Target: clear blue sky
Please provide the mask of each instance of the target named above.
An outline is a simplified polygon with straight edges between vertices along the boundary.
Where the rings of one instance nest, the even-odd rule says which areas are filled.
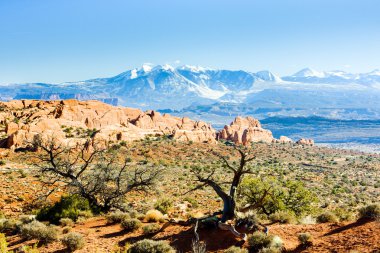
[[[217,68],[240,69],[252,71],[268,69],[281,75],[291,74],[304,67],[311,67],[321,70],[343,69],[354,72],[365,72],[380,67],[380,0],[164,0],[0,0],[0,84],[19,82],[52,82],[73,81],[114,75],[147,62],[156,64],[175,63],[207,66]]]

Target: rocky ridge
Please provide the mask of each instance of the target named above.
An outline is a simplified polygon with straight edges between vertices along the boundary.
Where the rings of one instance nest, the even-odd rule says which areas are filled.
[[[262,128],[259,121],[251,117],[237,117],[233,122],[218,133],[211,125],[201,121],[194,121],[186,117],[180,118],[150,110],[144,112],[138,109],[112,106],[98,101],[83,101],[73,100],[51,101],[27,100],[12,100],[14,101],[0,103],[0,147],[14,149],[24,148],[38,135],[47,138],[51,136],[63,143],[76,143],[86,141],[89,137],[93,142],[112,143],[125,142],[156,136],[170,136],[175,140],[187,142],[194,142],[217,143],[217,140],[222,139],[245,145],[261,141],[269,143],[273,142],[288,143],[294,142],[290,139],[283,136],[277,141],[270,131]],[[312,140],[302,140],[298,144],[313,145]]]

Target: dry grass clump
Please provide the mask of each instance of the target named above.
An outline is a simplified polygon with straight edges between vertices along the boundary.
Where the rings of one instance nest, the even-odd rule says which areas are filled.
[[[70,227],[74,225],[74,223],[72,219],[68,218],[61,218],[59,221],[60,225],[64,226],[62,227],[70,226]]]
[[[149,224],[142,227],[144,235],[145,234],[153,234],[157,233],[161,230],[161,226],[159,224],[155,223],[151,224]]]
[[[154,205],[154,207],[157,211],[158,210],[163,213],[167,213],[170,208],[172,208],[173,204],[173,201],[170,199],[167,198],[163,198],[158,200],[157,201]]]
[[[226,253],[248,253],[248,250],[247,249],[243,249],[236,246],[233,246],[224,251]]]
[[[142,224],[141,221],[135,218],[131,218],[133,219],[126,219],[121,222],[121,226],[126,230],[128,231],[132,231],[136,230],[141,227]]]
[[[145,220],[148,222],[160,222],[164,220],[164,217],[162,213],[158,210],[152,209],[147,212],[145,216]]]
[[[307,232],[306,233],[302,233],[298,234],[298,239],[301,245],[308,246],[312,245],[313,241],[313,238],[311,234]]]
[[[58,231],[56,227],[52,226],[48,226],[38,221],[33,221],[29,223],[22,225],[20,229],[20,233],[23,238],[30,239],[36,239],[44,243],[49,243],[54,241],[58,239]]]
[[[374,204],[363,207],[359,211],[359,218],[363,219],[367,219],[380,220],[380,205],[378,204]]]
[[[63,245],[65,245],[70,252],[81,249],[84,247],[85,243],[83,236],[81,234],[73,232],[71,232],[64,236],[61,241]]]
[[[284,224],[289,224],[296,223],[297,220],[293,213],[285,211],[279,211],[275,213],[270,215],[269,218],[272,222],[278,222]]]
[[[259,252],[280,252],[282,247],[283,243],[280,237],[276,236],[268,235],[260,231],[257,231],[252,234],[248,236],[248,244],[250,249],[255,250],[262,250]]]
[[[335,223],[338,222],[338,217],[333,213],[329,211],[326,212],[321,214],[317,217],[317,222],[320,223],[324,223],[331,222]]]
[[[123,220],[131,218],[129,214],[121,211],[119,210],[109,213],[106,217],[108,225],[109,224],[121,223]]]
[[[163,241],[157,241],[146,239],[139,241],[134,244],[129,248],[127,252],[130,253],[174,253],[176,252],[167,242]]]
[[[12,233],[16,232],[20,223],[19,221],[13,219],[9,219],[3,218],[4,219],[0,219],[0,232],[5,232]]]

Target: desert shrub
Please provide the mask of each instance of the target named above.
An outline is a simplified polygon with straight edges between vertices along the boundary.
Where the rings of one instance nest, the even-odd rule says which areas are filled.
[[[139,241],[134,244],[129,248],[127,252],[130,253],[175,253],[175,251],[167,242],[163,241],[157,241],[146,239]]]
[[[47,206],[43,208],[39,211],[37,215],[37,219],[43,221],[48,221],[54,224],[59,224],[59,221],[63,218],[69,218],[74,221],[77,221],[78,217],[80,217],[81,212],[86,211],[91,211],[89,203],[86,199],[84,199],[77,195],[71,195],[67,196],[63,196],[59,202],[57,202],[52,206]]]
[[[84,247],[85,243],[83,236],[81,234],[73,232],[66,234],[62,239],[62,244],[66,246],[68,250],[69,250],[72,252],[76,250],[82,249]]]
[[[289,180],[283,180],[273,177],[259,178],[261,177],[245,177],[237,190],[242,200],[242,205],[248,205],[255,206],[258,212],[266,214],[272,214],[279,211],[289,211],[294,213],[298,216],[310,212],[313,208],[313,203],[316,202],[316,198],[314,194],[307,189],[302,182]]]
[[[131,218],[129,214],[121,211],[119,210],[109,213],[106,217],[107,221],[107,223],[112,224],[119,223],[124,220],[127,219]],[[132,218],[134,218],[133,216]]]
[[[60,225],[65,226],[63,227],[69,226],[73,226],[74,224],[73,220],[69,218],[61,218],[59,221]]]
[[[57,240],[58,236],[58,231],[55,227],[51,226],[48,226],[38,221],[32,221],[31,223],[25,224],[21,226],[20,231],[22,237],[28,239],[36,239],[44,243],[48,243]]]
[[[128,219],[124,219],[121,223],[121,225],[125,230],[132,231],[136,230],[141,227],[142,224],[140,220],[134,218],[130,219],[132,218]]]
[[[149,224],[142,227],[144,235],[145,234],[154,234],[160,231],[161,227],[159,224],[155,223],[151,224]]]
[[[310,233],[306,232],[307,233],[302,233],[298,234],[298,239],[300,243],[301,244],[305,246],[311,245],[313,240],[313,239]]]
[[[145,216],[145,220],[148,222],[157,222],[162,221],[164,217],[163,218],[163,214],[158,210],[152,209],[147,212]]]
[[[6,163],[4,160],[0,160],[0,166],[2,166],[6,164]]]
[[[233,246],[224,251],[226,253],[248,253],[248,250],[247,249],[243,249],[235,246]]]
[[[260,231],[257,231],[252,234],[248,236],[248,244],[250,248],[255,249],[260,249],[265,247],[269,247],[272,241],[273,237],[271,236],[269,236],[264,233]]]
[[[257,252],[262,253],[281,253],[281,249],[276,247],[265,247],[261,249]]]
[[[33,215],[20,215],[18,219],[22,224],[26,224],[31,222],[35,220],[36,217]]]
[[[250,212],[241,213],[243,212],[237,212],[236,215],[236,223],[238,226],[243,225],[247,227],[249,231],[257,228],[261,222],[261,221],[256,212],[248,211]]]
[[[157,210],[158,210],[163,213],[167,213],[169,209],[173,206],[173,204],[172,200],[171,200],[167,198],[163,198],[163,199],[156,200],[158,201],[154,204],[154,208]]]
[[[73,227],[67,226],[65,227],[63,227],[62,232],[63,234],[67,234],[67,233],[71,232],[72,228]]]
[[[317,217],[317,222],[320,223],[334,222],[338,222],[338,217],[333,213],[329,211],[328,211],[324,213],[323,213],[318,216]]]
[[[340,221],[348,221],[353,220],[354,215],[353,214],[353,213],[349,211],[342,208],[338,208],[333,211],[336,215]]]
[[[270,215],[269,218],[272,222],[277,222],[285,224],[289,224],[294,223],[296,222],[296,218],[293,213],[286,211],[279,211],[275,213]]]
[[[18,230],[19,222],[17,220],[11,219],[0,219],[0,232],[4,232],[13,233],[17,231]]]
[[[32,245],[34,246],[23,246],[22,248],[22,252],[25,253],[40,253],[40,252],[37,247],[37,244]]]
[[[380,219],[380,205],[378,204],[373,204],[364,207],[359,210],[359,218],[364,219]]]
[[[184,200],[185,201],[189,202],[190,203],[192,208],[197,208],[198,206],[198,204],[197,200],[194,199],[189,197],[185,197]]]
[[[1,233],[0,234],[0,253],[7,253],[8,251],[8,246],[5,235]]]

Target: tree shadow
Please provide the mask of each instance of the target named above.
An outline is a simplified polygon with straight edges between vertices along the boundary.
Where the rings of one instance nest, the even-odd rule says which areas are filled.
[[[167,234],[161,237],[159,233],[151,235],[141,235],[127,238],[119,242],[119,246],[123,246],[127,243],[132,244],[140,240],[146,239],[150,239],[154,237],[155,240],[166,240],[170,241],[170,245],[181,252],[188,252],[192,250],[192,243],[195,238],[194,228],[190,226],[183,226],[176,224],[165,224],[160,232],[163,232],[165,227],[174,226],[180,226],[184,228],[180,233],[174,234]],[[244,243],[244,241],[237,238],[229,231],[225,231],[215,228],[199,228],[198,231],[199,237],[202,242],[206,244],[207,251],[212,251],[223,250],[228,248],[232,246],[236,246],[241,247]]]
[[[341,227],[339,227],[328,232],[329,233],[324,234],[324,236],[327,236],[343,232],[343,231],[354,228],[360,226],[365,225],[367,223],[371,221],[372,220],[366,219],[360,219],[355,222],[351,223]]]
[[[110,238],[122,236],[131,232],[132,231],[122,230],[120,231],[114,232],[107,234],[102,235],[101,238]]]

